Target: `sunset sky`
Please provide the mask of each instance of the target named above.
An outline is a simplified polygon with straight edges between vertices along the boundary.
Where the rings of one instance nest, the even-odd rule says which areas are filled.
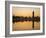
[[[34,9],[34,16],[40,16],[40,8],[36,8],[26,7],[13,7],[12,10],[13,15],[17,16],[21,16],[26,17],[24,16],[30,17],[28,16],[32,17],[32,13]]]
[[[35,8],[27,7],[29,8],[25,7],[13,7],[12,10],[12,15],[17,16],[30,17],[32,17],[32,13],[34,9],[34,16],[37,16],[35,17],[40,16],[40,8]],[[13,25],[13,31],[20,30],[32,30],[33,28],[32,27],[32,23],[33,25],[32,21],[29,22],[28,20],[27,22],[25,21],[23,22],[15,22]],[[34,22],[34,29],[37,30],[35,29],[39,30],[40,28],[40,22]]]

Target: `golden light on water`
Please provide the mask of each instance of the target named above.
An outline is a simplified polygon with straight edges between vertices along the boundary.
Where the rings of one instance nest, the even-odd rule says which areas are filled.
[[[30,8],[24,7],[19,7],[21,8],[17,7],[13,7],[12,10],[12,15],[17,16],[30,17],[32,17],[32,10],[34,10],[34,17],[37,16],[35,17],[39,16],[40,18],[40,8],[34,8],[28,7]],[[29,22],[28,20],[27,22],[25,21],[23,22],[15,22],[13,25],[13,31],[20,30],[32,30],[33,29],[32,26],[32,21]],[[39,30],[40,28],[40,22],[34,22],[35,29],[34,27],[35,30]]]

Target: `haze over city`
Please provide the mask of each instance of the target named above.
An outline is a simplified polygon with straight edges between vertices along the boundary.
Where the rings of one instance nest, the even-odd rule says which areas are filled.
[[[15,21],[15,23],[13,23],[13,30],[13,31],[22,30],[33,30],[34,27],[34,30],[39,30],[40,29],[40,13],[40,8],[34,8],[28,7],[30,8],[24,7],[13,7],[12,10],[12,16],[16,17],[15,18],[14,20],[13,18],[13,22]],[[33,16],[32,12],[34,11],[34,17],[31,16]],[[39,21],[39,22],[37,22],[36,21],[35,19],[37,18],[37,21],[38,21]],[[32,21],[30,20],[33,19]],[[25,18],[26,16],[26,20]],[[19,18],[18,19],[18,17],[19,17]],[[19,20],[19,21],[18,22],[18,20]],[[34,20],[34,21],[33,22],[33,20]],[[24,22],[21,22],[22,21]],[[32,26],[33,26],[33,27],[32,28]]]

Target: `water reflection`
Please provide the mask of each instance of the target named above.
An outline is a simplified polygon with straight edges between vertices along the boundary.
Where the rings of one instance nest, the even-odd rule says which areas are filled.
[[[15,22],[13,25],[13,31],[17,31],[15,30],[19,31],[17,30],[40,30],[40,22],[34,22],[34,29],[33,29],[32,25],[33,27],[33,25],[32,21],[26,21],[28,22],[25,21],[23,22]]]
[[[40,17],[36,16],[38,17],[26,17],[20,16],[22,17],[17,16],[13,16],[13,30],[39,30],[40,28]]]

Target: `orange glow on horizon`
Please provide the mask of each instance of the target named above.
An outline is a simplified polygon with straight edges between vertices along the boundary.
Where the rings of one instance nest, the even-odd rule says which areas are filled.
[[[23,7],[19,8],[20,7],[16,8],[18,7],[14,7],[12,8],[13,12],[12,10],[13,15],[18,16],[28,17],[32,17],[32,11],[33,13],[32,8],[21,8]],[[34,8],[34,16],[40,16],[40,9],[38,8]]]

